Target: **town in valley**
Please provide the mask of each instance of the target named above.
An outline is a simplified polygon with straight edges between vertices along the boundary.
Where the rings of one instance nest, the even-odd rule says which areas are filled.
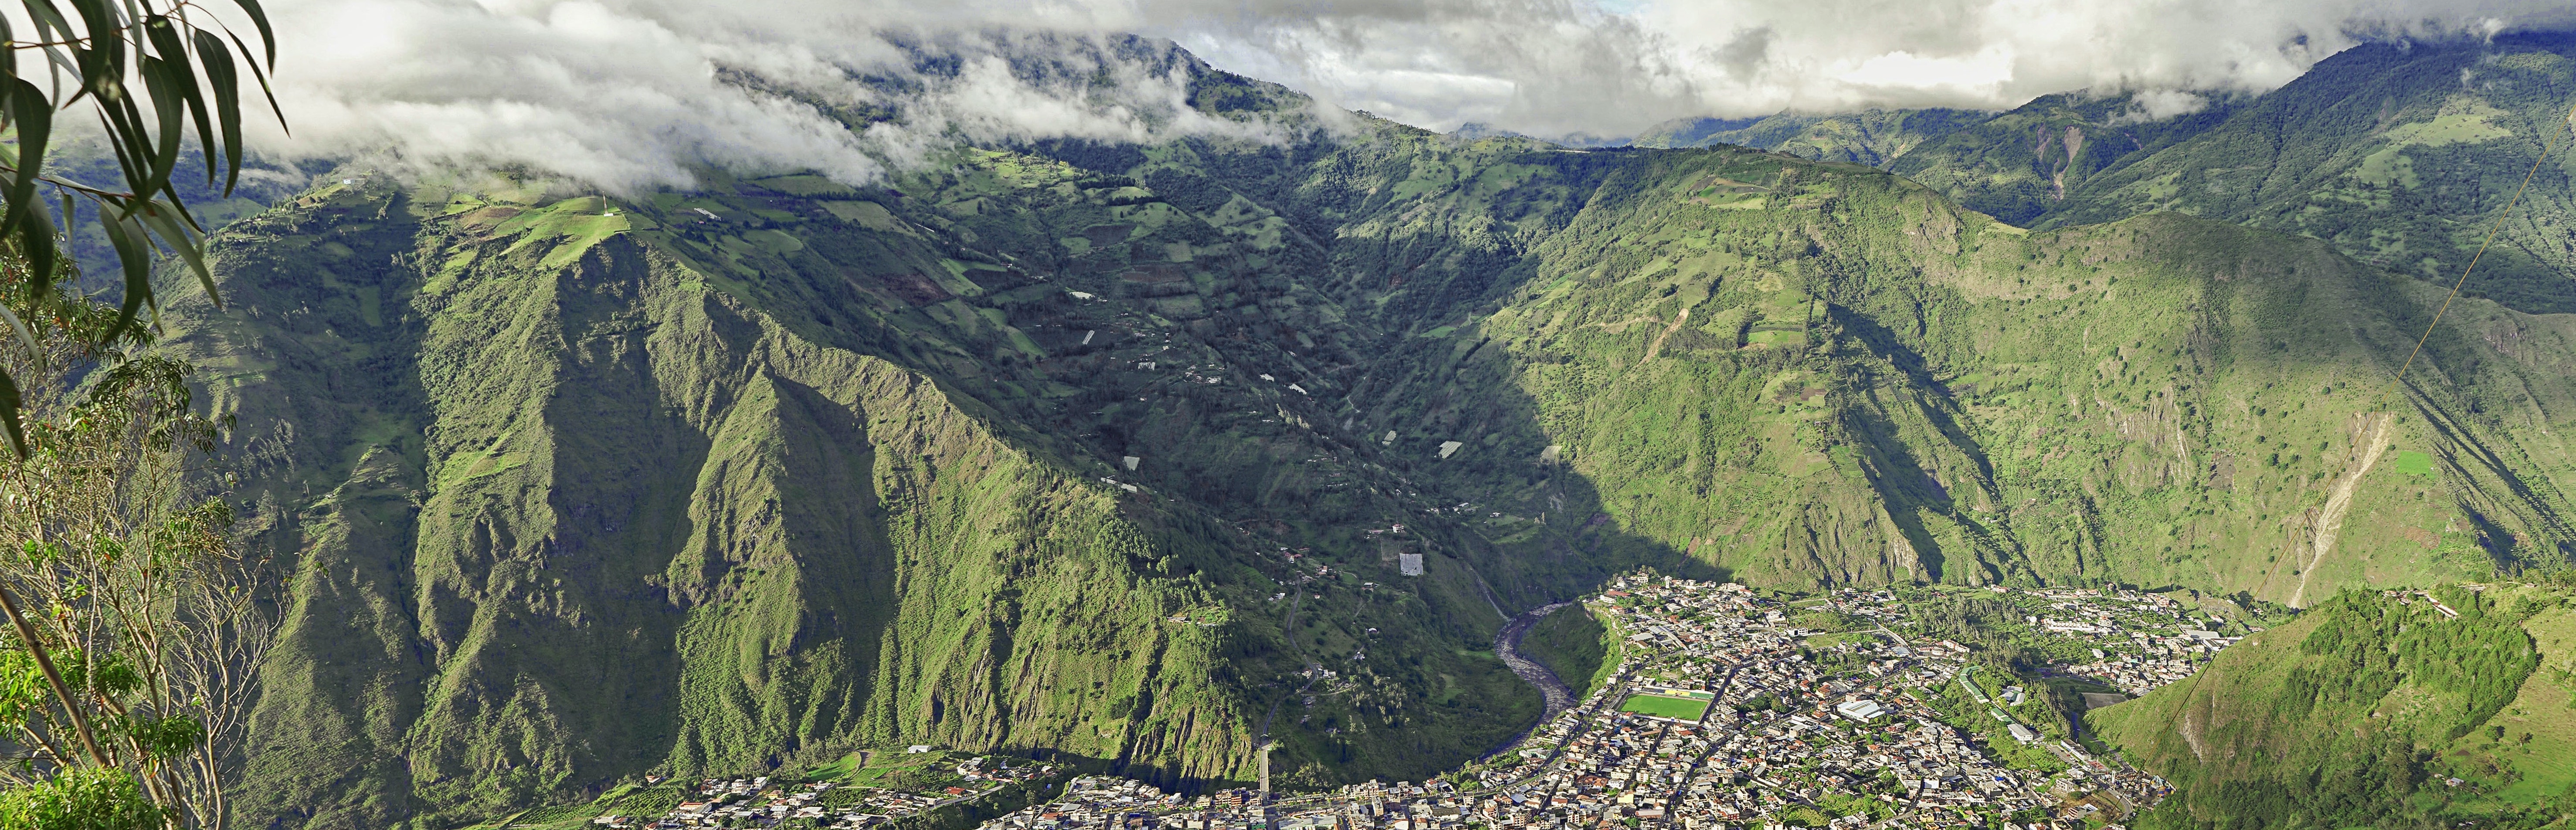
[[[1059,798],[986,822],[981,830],[1089,830],[1096,827],[1189,830],[1444,830],[1545,827],[1731,828],[1921,826],[2114,827],[2166,794],[2167,783],[2096,751],[2049,697],[2071,698],[2076,708],[2114,703],[2184,678],[2251,628],[2167,595],[2123,590],[1986,588],[1845,590],[1801,600],[1770,599],[1744,586],[1639,575],[1622,578],[1583,605],[1621,634],[1622,657],[1598,689],[1487,760],[1425,782],[1366,782],[1323,793],[1296,794],[1242,789],[1185,797],[1142,782],[1087,775],[1071,782]],[[2034,680],[2000,675],[1955,638],[1923,636],[1928,610],[1959,601],[1962,594],[1978,599],[1992,617],[1977,624],[2052,660]]]
[[[981,830],[1441,830],[1603,827],[1696,830],[1727,828],[1954,826],[2033,828],[2117,827],[2170,792],[2168,783],[2131,767],[2083,734],[2081,714],[2189,677],[2218,651],[2258,628],[2246,610],[2222,599],[2108,588],[1905,586],[1797,596],[1646,573],[1618,577],[1597,595],[1532,612],[1589,614],[1601,624],[1609,653],[1598,678],[1569,678],[1581,699],[1553,701],[1547,719],[1471,765],[1422,781],[1371,781],[1317,793],[1238,787],[1190,794],[1030,759],[915,746],[855,755],[840,766],[792,779],[749,776],[652,785],[587,806],[588,824],[609,830],[734,827],[926,829],[957,824],[959,811],[925,823],[943,807],[981,805]],[[549,827],[583,808],[556,808],[501,821],[505,827]],[[1510,632],[1497,649],[1518,670],[1543,672],[1513,650]],[[1306,678],[1330,678],[1333,670],[1309,663]],[[1291,697],[1311,708],[1316,698],[1302,686]]]

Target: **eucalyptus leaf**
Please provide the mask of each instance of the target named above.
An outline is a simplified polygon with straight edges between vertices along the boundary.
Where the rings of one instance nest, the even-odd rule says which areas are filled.
[[[23,75],[14,61],[0,68],[0,121],[17,136],[14,148],[0,155],[0,231],[26,264],[22,301],[41,301],[64,284],[62,243],[46,199],[50,188],[64,223],[95,222],[116,252],[126,292],[114,326],[77,334],[102,341],[88,345],[109,350],[137,334],[140,311],[160,307],[149,275],[164,246],[185,264],[214,300],[216,286],[203,258],[204,229],[170,183],[191,130],[208,165],[208,183],[220,178],[229,197],[243,165],[242,70],[246,68],[282,125],[284,119],[268,77],[276,59],[275,32],[258,0],[233,0],[256,33],[256,48],[225,25],[199,26],[187,0],[19,0],[24,17],[0,16],[0,42],[40,52],[50,86]],[[122,181],[112,186],[93,186],[44,173],[58,111],[81,107],[96,119]],[[0,419],[9,423],[13,448],[24,457],[19,399],[13,393],[0,399]],[[21,340],[32,339],[31,322],[13,317],[9,322]],[[83,220],[83,202],[95,210]]]

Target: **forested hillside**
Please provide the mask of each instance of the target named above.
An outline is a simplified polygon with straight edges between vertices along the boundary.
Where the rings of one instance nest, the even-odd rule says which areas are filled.
[[[2089,197],[2088,182],[2108,170],[2120,169],[2225,122],[2235,108],[2229,99],[2197,99],[2203,106],[2191,112],[2151,117],[2138,94],[2077,92],[2043,96],[2012,110],[1927,140],[1885,167],[1946,193],[1965,206],[2021,226],[2045,224],[2058,211],[2079,209]],[[2096,219],[2105,222],[2134,213]]]
[[[1886,580],[2106,580],[2195,585],[2282,601],[2372,574],[2485,572],[2489,557],[2560,560],[2559,484],[2529,477],[2564,468],[2556,440],[2539,434],[2568,395],[2551,359],[2465,361],[2488,325],[2537,334],[2561,322],[2472,304],[2411,402],[2375,399],[2437,295],[2341,258],[2322,246],[2174,216],[2032,234],[1967,213],[1900,178],[1737,151],[1622,154],[1585,208],[1465,301],[1406,320],[1405,373],[1371,372],[1360,389],[1358,424],[1494,447],[1423,468],[1506,515],[1485,520],[1508,545],[1511,516],[1564,515],[1563,484],[1530,483],[1542,456],[1567,464],[1600,506],[1586,524],[1622,527],[1763,584],[1805,585]],[[1360,259],[1352,287],[1387,316],[1481,276],[1462,266],[1449,283],[1422,284],[1450,256],[1413,235],[1470,210],[1478,197],[1463,187],[1385,232],[1418,266]],[[2526,416],[2472,420],[2466,395],[2527,400]],[[1495,176],[1517,158],[1452,175]]]
[[[1577,698],[1584,697],[1598,686],[1619,663],[1621,638],[1591,613],[1586,605],[1577,604],[1562,608],[1543,618],[1525,634],[1520,649],[1566,682]]]
[[[1145,146],[1062,142],[953,149],[927,167],[863,189],[808,175],[708,176],[706,190],[611,199],[539,177],[405,183],[355,168],[216,237],[212,257],[228,305],[176,304],[170,349],[209,364],[207,393],[240,426],[229,446],[256,541],[295,565],[285,639],[266,671],[245,821],[288,826],[442,826],[498,805],[577,796],[647,774],[687,775],[817,761],[854,746],[925,742],[1074,758],[1188,788],[1247,780],[1265,727],[1283,785],[1419,776],[1481,753],[1538,717],[1540,699],[1487,650],[1504,619],[1636,566],[1791,588],[1900,582],[2181,585],[2304,606],[2346,587],[2564,564],[2571,321],[2471,300],[2455,306],[2403,387],[2386,386],[2440,294],[2306,240],[2173,214],[2030,232],[1875,169],[1730,148],[1578,152],[1516,137],[1466,141],[1375,120],[1335,129],[1296,119],[1293,93],[1211,70],[1174,50],[1207,114],[1288,125],[1284,143],[1194,139]]]
[[[2564,587],[2517,585],[2483,592],[2446,585],[2431,591],[2351,591],[2325,603],[2292,624],[2258,634],[2226,652],[2196,678],[2090,715],[2091,724],[2137,762],[2175,782],[2179,795],[2137,823],[2147,827],[2384,826],[2538,826],[2565,820],[2576,779],[2576,733],[2570,733],[2568,669],[2576,658],[2576,625]]]
[[[701,278],[625,235],[626,220],[579,209],[437,211],[387,187],[332,186],[233,230],[218,250],[237,315],[207,315],[176,342],[209,364],[215,403],[244,422],[238,445],[261,541],[299,558],[287,626],[267,669],[243,811],[358,827],[468,817],[471,810],[657,769],[732,769],[892,738],[1036,746],[1220,777],[1248,739],[1239,700],[1213,693],[1204,679],[1226,669],[1227,630],[1165,622],[1176,613],[1222,614],[1205,571],[1241,568],[1210,551],[1212,531],[1132,519],[1122,496],[1009,444],[927,378],[884,361],[800,339],[760,313],[690,283]],[[429,269],[401,267],[423,248],[441,254]]]

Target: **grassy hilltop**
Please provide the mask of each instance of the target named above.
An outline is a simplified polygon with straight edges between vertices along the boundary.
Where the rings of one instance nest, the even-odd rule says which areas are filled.
[[[683,776],[823,763],[854,747],[917,743],[1048,756],[1192,788],[1247,780],[1264,723],[1282,786],[1420,776],[1479,754],[1536,718],[1540,700],[1486,649],[1505,618],[1637,565],[1787,588],[1895,582],[2172,585],[2311,606],[2349,586],[2440,581],[2564,563],[2571,320],[2469,299],[2455,307],[2402,388],[2380,394],[2440,296],[2312,241],[2172,214],[2039,232],[1999,222],[1879,170],[1733,148],[1581,153],[1512,137],[1469,142],[1366,120],[1279,146],[1202,141],[960,148],[929,169],[863,189],[808,176],[711,177],[705,192],[610,199],[538,180],[398,183],[354,171],[218,234],[211,251],[228,308],[175,303],[170,347],[209,364],[207,393],[233,417],[248,529],[297,573],[255,728],[243,820],[285,826],[442,826],[602,792],[651,772]],[[1228,118],[1282,110],[1293,95],[1188,63],[1202,108]]]

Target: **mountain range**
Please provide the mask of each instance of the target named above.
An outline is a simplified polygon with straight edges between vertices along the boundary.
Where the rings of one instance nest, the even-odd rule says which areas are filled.
[[[695,775],[825,761],[853,747],[924,743],[1061,758],[1190,789],[1252,780],[1265,734],[1283,787],[1420,776],[1491,750],[1538,718],[1543,703],[1489,649],[1505,619],[1639,566],[1791,590],[1902,583],[2184,586],[2251,606],[2322,607],[2340,592],[2566,568],[2576,336],[2564,241],[2567,157],[2543,170],[2491,257],[2408,362],[2471,246],[2549,130],[2575,38],[2527,37],[2472,44],[2356,47],[2279,90],[2146,121],[2134,96],[2067,93],[2000,114],[1934,110],[1671,126],[1627,148],[1575,148],[1509,135],[1447,136],[1362,115],[1327,124],[1297,92],[1217,70],[1169,44],[1129,39],[1117,48],[1187,73],[1191,104],[1213,117],[1280,124],[1287,140],[1033,141],[962,147],[876,184],[704,170],[701,190],[616,197],[532,172],[408,179],[349,165],[217,232],[208,253],[224,302],[174,300],[164,348],[201,364],[206,398],[237,425],[226,447],[248,540],[290,572],[237,810],[247,826],[441,828],[650,775]],[[1360,688],[1288,719],[1279,705],[1321,668]],[[839,112],[855,128],[901,112]]]
[[[1739,144],[1815,159],[1873,165],[1935,187],[1968,208],[2034,229],[2097,223],[2163,211],[2178,212],[2323,239],[2357,260],[2427,279],[2456,278],[2539,154],[2546,136],[2562,129],[2570,111],[2564,91],[2571,45],[2564,34],[2530,32],[2469,44],[2402,41],[2361,45],[2332,56],[2282,88],[2257,96],[2229,93],[2180,94],[2189,105],[2170,103],[2176,93],[2118,91],[2051,94],[2002,113],[1933,109],[1737,120],[1683,119],[1648,129],[1635,140],[1639,146],[1680,147]],[[2572,264],[2567,232],[2570,167],[2562,155],[2536,172],[2520,206],[2466,289],[2530,312],[2571,312],[2563,284]]]

